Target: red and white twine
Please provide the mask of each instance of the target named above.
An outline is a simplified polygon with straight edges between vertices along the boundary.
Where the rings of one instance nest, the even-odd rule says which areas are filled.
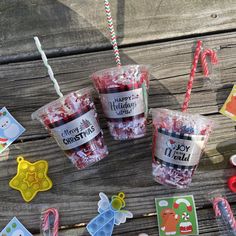
[[[45,231],[50,230],[50,223],[49,219],[51,213],[54,217],[53,233],[52,236],[58,236],[59,226],[59,214],[57,209],[55,208],[50,208],[43,212],[42,226],[42,230]]]
[[[201,61],[203,72],[205,77],[208,77],[209,75],[209,71],[208,67],[207,60],[206,61],[207,56],[210,56],[210,60],[212,64],[217,64],[218,62],[217,55],[215,51],[211,49],[206,49],[202,52],[201,53],[202,47],[202,41],[199,40],[197,43],[197,46],[195,50],[194,57],[190,74],[190,78],[187,85],[187,88],[184,101],[182,107],[182,112],[186,112],[188,108],[189,102],[191,97],[191,93],[193,85],[193,80],[194,80],[198,62],[199,61],[199,57],[201,57]]]
[[[110,35],[111,43],[113,47],[113,51],[115,58],[116,64],[119,66],[121,66],[121,62],[120,57],[118,46],[116,38],[116,34],[115,32],[112,18],[111,13],[109,0],[104,0],[104,3],[106,15],[107,18],[108,28],[110,32]]]

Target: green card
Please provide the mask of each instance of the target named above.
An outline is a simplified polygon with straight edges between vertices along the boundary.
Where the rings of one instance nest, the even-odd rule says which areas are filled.
[[[159,230],[159,236],[173,235],[177,236],[182,235],[199,235],[198,224],[195,205],[194,199],[192,195],[185,196],[181,196],[161,198],[156,198],[155,200]]]
[[[220,111],[220,113],[230,118],[235,121],[236,121],[236,86],[235,84],[231,92],[223,106]]]

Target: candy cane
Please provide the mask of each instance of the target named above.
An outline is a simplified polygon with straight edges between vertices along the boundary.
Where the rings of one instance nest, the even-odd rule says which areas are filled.
[[[203,70],[204,76],[207,77],[209,76],[209,72],[208,65],[206,58],[208,55],[210,58],[210,60],[213,65],[217,64],[218,62],[217,55],[215,51],[211,49],[205,49],[201,54],[201,62]]]
[[[44,231],[50,230],[50,219],[49,221],[50,214],[53,214],[54,218],[53,233],[53,235],[51,236],[58,236],[59,224],[59,214],[57,209],[55,208],[51,208],[47,209],[47,210],[43,212],[43,216],[42,229]]]
[[[215,212],[216,217],[221,217],[221,218],[225,224],[229,227],[229,229],[233,231],[235,233],[232,235],[236,235],[236,221],[233,214],[230,206],[228,202],[225,198],[221,197],[216,197],[213,201],[213,208]]]
[[[121,66],[121,62],[120,57],[118,46],[116,38],[116,34],[115,32],[112,18],[111,13],[109,0],[104,0],[104,3],[106,15],[107,18],[108,28],[110,32],[110,36],[112,47],[113,45],[113,50],[115,58],[116,64],[119,66]]]
[[[192,211],[192,207],[189,201],[185,199],[180,198],[179,200],[178,198],[174,204],[174,208],[178,208],[181,203],[184,203],[186,206],[188,211]]]

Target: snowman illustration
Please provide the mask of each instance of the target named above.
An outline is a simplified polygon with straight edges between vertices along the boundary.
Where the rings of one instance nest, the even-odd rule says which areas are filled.
[[[12,121],[6,114],[3,114],[1,118],[0,119],[0,131],[4,131],[3,132],[4,137],[0,137],[0,144],[2,139],[5,144],[9,139],[13,139],[19,136],[20,132],[20,130],[17,124]]]

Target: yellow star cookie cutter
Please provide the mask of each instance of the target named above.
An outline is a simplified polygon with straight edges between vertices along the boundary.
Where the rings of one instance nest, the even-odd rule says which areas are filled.
[[[10,181],[9,186],[14,189],[20,191],[23,198],[26,202],[30,202],[36,195],[38,192],[42,191],[46,191],[52,188],[52,182],[47,175],[48,169],[48,165],[47,161],[43,160],[38,161],[34,163],[31,163],[25,160],[22,156],[18,156],[17,159],[18,164],[17,173],[15,177]]]

